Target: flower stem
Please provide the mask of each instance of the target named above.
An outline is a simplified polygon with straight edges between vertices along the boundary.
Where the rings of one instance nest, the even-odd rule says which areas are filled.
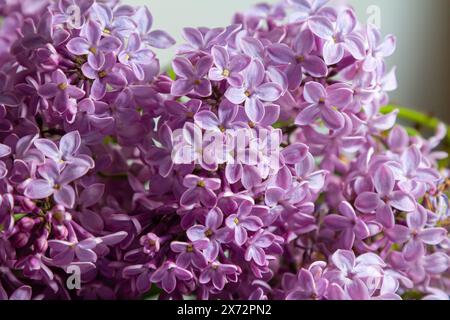
[[[393,112],[395,110],[399,110],[398,118],[412,122],[421,126],[429,129],[436,130],[443,121],[442,121],[435,117],[427,115],[418,111],[414,110],[404,107],[393,105],[388,105],[380,109],[381,113],[386,114]],[[447,124],[447,135],[446,142],[450,145],[450,128]]]

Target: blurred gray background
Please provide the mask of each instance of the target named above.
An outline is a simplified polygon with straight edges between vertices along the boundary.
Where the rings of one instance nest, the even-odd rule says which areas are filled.
[[[392,33],[397,36],[398,43],[397,52],[388,60],[391,66],[396,65],[399,84],[398,90],[390,94],[392,103],[410,107],[438,116],[450,124],[450,0],[348,0],[357,11],[360,20],[365,22],[371,15],[366,11],[376,5],[379,9],[383,34]],[[164,29],[174,36],[178,42],[182,41],[181,34],[182,28],[188,26],[196,27],[201,26],[213,27],[227,25],[235,12],[245,10],[254,4],[262,2],[261,0],[123,0],[124,3],[146,5],[150,8],[155,20],[154,24],[155,28]],[[170,49],[163,52],[160,56],[163,65],[170,63],[174,50]],[[279,0],[266,0],[265,2],[274,3]],[[342,2],[346,0],[333,0]]]

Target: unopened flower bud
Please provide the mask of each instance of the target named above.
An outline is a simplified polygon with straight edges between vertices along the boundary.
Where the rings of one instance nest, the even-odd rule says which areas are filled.
[[[17,224],[21,231],[24,232],[28,232],[32,230],[35,224],[35,221],[32,219],[28,217],[23,217],[22,220],[21,218]]]
[[[17,233],[10,239],[15,248],[22,248],[26,246],[29,240],[29,234],[21,232]]]

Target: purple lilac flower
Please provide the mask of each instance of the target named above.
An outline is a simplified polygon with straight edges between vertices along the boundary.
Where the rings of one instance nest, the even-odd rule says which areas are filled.
[[[338,250],[332,255],[331,259],[337,270],[331,271],[325,276],[332,278],[337,276],[338,282],[342,282],[347,293],[354,291],[355,295],[360,296],[366,296],[365,291],[367,285],[366,281],[376,281],[380,280],[383,274],[383,268],[385,264],[381,258],[375,254],[371,253],[366,253],[361,255],[356,258],[353,251],[345,250]],[[376,286],[376,282],[372,284]]]
[[[290,19],[295,22],[306,22],[308,23],[324,17],[327,17],[335,19],[336,18],[336,14],[335,10],[331,6],[327,6],[329,0],[288,0],[288,3],[293,7],[294,11],[290,16]]]
[[[88,55],[88,62],[91,68],[98,70],[105,64],[105,54],[117,50],[121,45],[120,40],[113,36],[109,36],[102,38],[102,30],[99,24],[93,21],[88,21],[83,27],[81,33],[82,37],[74,38],[67,43],[67,47],[70,52],[76,55]]]
[[[86,63],[82,67],[83,74],[88,78],[94,80],[92,86],[91,90],[91,94],[92,98],[96,100],[100,100],[104,97],[107,92],[107,84],[116,87],[121,87],[125,86],[127,82],[125,76],[118,70],[114,70],[116,66],[116,59],[113,54],[110,53],[105,55],[104,59],[104,63],[98,69],[92,68],[90,64]]]
[[[178,266],[174,263],[167,260],[162,266],[153,273],[151,277],[151,281],[155,283],[161,283],[161,287],[169,293],[173,292],[175,289],[177,284],[177,280],[182,281],[187,281],[192,279],[192,273],[185,269]]]
[[[282,95],[282,89],[277,83],[264,83],[264,67],[259,60],[253,60],[244,73],[244,83],[242,88],[231,87],[226,91],[225,96],[229,101],[235,104],[240,104],[245,103],[245,111],[250,120],[256,122],[260,121],[264,117],[265,111],[263,102],[274,102]]]
[[[323,46],[323,57],[326,64],[331,65],[338,63],[343,59],[346,52],[349,52],[355,59],[362,60],[365,56],[365,49],[364,40],[355,30],[357,22],[354,12],[351,10],[345,10],[338,15],[337,20],[335,24],[326,18],[314,21],[314,23],[310,24],[312,32],[326,41]]]
[[[199,100],[190,100],[185,104],[181,103],[177,101],[166,101],[165,106],[170,111],[171,117],[171,124],[174,128],[178,128],[183,126],[188,119],[193,119],[198,112],[202,109],[202,102]]]
[[[217,40],[219,36],[223,34],[225,30],[224,28],[215,28],[211,29],[205,28],[192,28],[188,27],[183,29],[183,37],[188,43],[181,45],[178,51],[179,53],[194,54],[197,52],[210,50],[212,46],[217,44]]]
[[[301,84],[303,71],[312,76],[318,78],[326,76],[328,72],[327,66],[322,59],[312,54],[311,54],[314,48],[314,35],[308,30],[303,30],[294,40],[294,45],[292,49],[288,46],[284,44],[275,44],[268,48],[269,55],[276,64],[288,65],[288,70],[286,71],[289,83],[289,89],[295,89]]]
[[[363,67],[366,72],[371,72],[378,68],[380,68],[383,62],[383,59],[390,56],[394,53],[396,45],[396,40],[395,36],[391,35],[386,36],[385,39],[382,40],[380,32],[377,28],[370,24],[367,28],[367,36],[368,40],[369,48],[366,58],[364,59],[364,63]]]
[[[236,87],[242,86],[243,82],[243,78],[240,72],[244,70],[250,63],[251,61],[250,57],[243,55],[237,55],[230,58],[229,54],[225,48],[218,46],[214,46],[211,50],[212,56],[216,67],[212,68],[209,72],[209,78],[214,81],[218,81],[227,80],[230,85]]]
[[[225,99],[219,106],[219,109],[217,117],[213,112],[207,110],[201,111],[194,116],[195,121],[202,129],[207,130],[222,132],[228,129],[232,129],[234,120],[235,120],[238,113],[238,107],[235,105],[230,103]]]
[[[248,237],[248,231],[256,231],[264,225],[258,216],[251,214],[257,210],[249,201],[245,201],[238,207],[237,213],[229,215],[225,221],[227,227],[231,229],[234,234],[234,240],[237,244],[241,246],[247,241]]]
[[[323,278],[322,275],[323,269],[326,265],[326,263],[319,261],[314,263],[307,269],[301,269],[297,277],[294,289],[286,296],[286,300],[318,300],[323,299],[327,292],[328,284],[328,280]]]
[[[58,164],[64,165],[67,163],[78,163],[82,162],[91,168],[95,165],[92,160],[88,155],[78,154],[81,146],[81,137],[78,131],[74,131],[68,133],[62,137],[59,142],[59,148],[53,141],[46,139],[38,139],[34,140],[34,144],[38,150],[42,152],[46,157],[52,159]]]
[[[363,213],[371,213],[376,211],[377,218],[382,224],[388,228],[392,227],[394,224],[394,214],[392,208],[402,211],[411,212],[416,209],[416,203],[413,197],[403,191],[394,191],[395,185],[395,179],[391,169],[386,166],[381,166],[376,172],[374,176],[374,184],[376,192],[365,192],[359,195],[358,196],[355,202],[355,206]]]
[[[44,164],[38,168],[38,172],[41,177],[33,180],[26,185],[25,195],[32,199],[43,199],[53,195],[55,201],[67,208],[72,208],[75,202],[75,193],[73,188],[70,183],[86,174],[89,169],[90,168],[83,163],[70,163],[61,170],[58,164],[52,159],[47,159],[45,164]]]
[[[104,246],[112,246],[122,241],[127,235],[127,233],[122,231],[102,237],[96,238],[88,238],[77,243],[73,243],[60,240],[50,240],[48,243],[50,250],[50,258],[46,259],[50,264],[63,267],[72,264],[75,260],[79,263],[94,263],[98,258],[98,256],[94,249]]]
[[[119,53],[118,58],[120,62],[124,65],[131,67],[135,75],[138,80],[143,80],[145,76],[144,70],[142,66],[150,64],[154,57],[154,53],[150,49],[146,48],[142,48],[140,36],[136,33],[132,33],[128,38],[127,46]]]
[[[173,169],[173,162],[171,157],[173,146],[173,133],[170,127],[164,124],[160,130],[159,135],[159,141],[162,145],[159,147],[153,147],[147,151],[146,157],[146,161],[154,165],[159,164],[159,174],[164,177],[167,177]]]
[[[0,284],[0,300],[18,300],[22,301],[27,300],[31,300],[32,294],[32,288],[29,286],[25,286],[25,285],[18,288],[8,297],[8,296],[5,291]]]
[[[187,234],[188,238],[192,241],[209,240],[206,248],[204,252],[206,258],[210,261],[214,261],[218,257],[222,243],[227,243],[230,239],[228,230],[226,228],[222,228],[223,218],[223,212],[217,207],[210,210],[207,215],[204,225],[195,225],[188,229]]]
[[[170,47],[174,45],[175,41],[169,34],[164,31],[160,30],[156,30],[150,31],[152,27],[153,23],[153,18],[148,8],[146,7],[140,7],[133,16],[133,19],[135,22],[141,38],[144,41],[149,45],[156,48],[165,49]]]
[[[38,92],[40,96],[47,99],[54,98],[54,106],[57,111],[62,113],[69,108],[69,98],[79,99],[85,96],[85,92],[79,88],[70,84],[66,76],[62,71],[58,69],[52,73],[51,78],[52,78],[52,82],[43,85],[39,87]]]
[[[116,15],[112,8],[106,4],[102,3],[95,2],[92,6],[91,14],[93,19],[97,22],[103,34],[110,35],[116,35],[120,38],[126,36],[130,34],[130,30],[134,30],[136,27],[131,18],[125,15]]]
[[[315,167],[314,158],[309,152],[302,160],[296,159],[295,164],[295,177],[298,181],[303,182],[307,182],[309,188],[314,192],[318,192],[323,189],[326,181],[327,171],[321,170],[315,171]]]
[[[268,262],[266,254],[265,249],[269,248],[273,243],[275,239],[275,236],[268,232],[260,231],[250,238],[248,242],[248,246],[245,253],[245,257],[246,261],[254,261],[257,265],[262,266],[267,266]]]
[[[351,205],[347,202],[342,202],[339,207],[339,211],[341,215],[330,215],[326,216],[324,220],[324,224],[331,228],[342,232],[341,240],[342,242],[342,248],[347,249],[351,249],[353,245],[356,238],[359,240],[363,240],[370,236],[370,231],[367,225],[362,219],[358,218],[354,210]]]
[[[407,192],[410,192],[417,197],[423,196],[423,190],[426,189],[425,184],[431,184],[440,179],[439,173],[433,168],[428,168],[422,165],[422,155],[419,149],[415,144],[404,151],[401,156],[401,165],[393,164],[391,168],[402,177],[398,187]]]
[[[390,238],[394,240],[397,243],[406,243],[403,250],[404,258],[409,261],[418,259],[425,254],[425,245],[436,245],[440,243],[445,239],[447,232],[444,228],[426,228],[427,220],[428,216],[426,210],[420,206],[415,211],[408,213],[406,220],[407,226],[395,225],[392,229],[387,231]]]
[[[217,262],[212,262],[202,273],[199,279],[200,283],[205,284],[212,283],[215,289],[219,290],[223,290],[224,286],[229,282],[236,282],[239,271],[239,269],[237,266],[228,264],[221,264]]]
[[[320,83],[314,82],[308,82],[305,86],[303,95],[306,101],[306,106],[298,115],[295,121],[299,125],[308,125],[314,122],[320,114],[321,118],[330,129],[341,129],[344,123],[344,119],[342,115],[339,111],[350,103],[352,96],[352,90],[344,85],[338,84],[330,86],[325,89]]]
[[[171,94],[175,96],[183,96],[192,92],[202,97],[206,97],[211,95],[212,90],[210,81],[205,78],[213,62],[211,58],[206,56],[200,59],[195,66],[187,59],[180,57],[175,59],[173,63],[173,68],[175,72],[180,78],[173,83],[171,90]]]
[[[196,203],[200,202],[204,205],[208,207],[213,207],[216,201],[216,196],[213,191],[220,189],[221,182],[219,179],[209,178],[203,178],[193,175],[188,175],[183,179],[183,184],[187,189],[183,194],[180,201],[183,206],[190,206]]]
[[[187,268],[191,265],[199,269],[205,268],[207,264],[207,260],[200,250],[205,250],[208,244],[208,240],[198,240],[190,243],[179,242],[175,241],[171,243],[171,248],[173,252],[179,253],[176,261],[177,265],[183,268]]]

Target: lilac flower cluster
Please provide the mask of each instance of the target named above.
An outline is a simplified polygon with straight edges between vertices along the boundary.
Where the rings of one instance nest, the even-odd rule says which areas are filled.
[[[263,4],[235,16],[232,24],[223,28],[184,28],[183,35],[186,43],[180,46],[172,63],[173,75],[160,72],[159,62],[152,48],[167,48],[175,43],[164,31],[152,30],[152,16],[146,7],[135,8],[112,1],[63,0],[26,7],[22,1],[0,4],[0,13],[5,16],[0,31],[0,233],[0,299],[135,299],[155,295],[162,299],[331,299],[447,299],[450,291],[449,252],[448,170],[437,164],[449,155],[435,150],[447,133],[443,124],[431,139],[409,135],[406,129],[396,123],[398,111],[383,115],[379,109],[388,102],[388,92],[396,89],[395,69],[389,70],[384,60],[395,51],[395,37],[382,37],[376,26],[359,24],[351,7],[332,7],[327,0],[288,0],[273,6]],[[81,285],[74,289],[67,285],[72,270],[79,270]],[[74,8],[81,14],[73,19]]]

